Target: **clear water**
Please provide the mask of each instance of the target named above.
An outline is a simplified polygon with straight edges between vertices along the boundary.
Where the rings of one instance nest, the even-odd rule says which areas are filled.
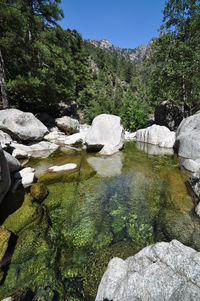
[[[13,241],[10,245],[10,260],[2,268],[3,274],[0,287],[0,299],[14,294],[17,300],[94,300],[99,283],[109,261],[113,257],[117,256],[124,258],[131,256],[147,245],[163,240],[168,241],[175,238],[188,245],[200,250],[200,224],[194,213],[194,203],[187,190],[185,183],[188,176],[179,170],[177,158],[169,152],[155,147],[142,144],[127,143],[123,151],[111,157],[104,158],[93,154],[87,154],[83,151],[67,150],[58,151],[46,159],[34,159],[27,164],[35,167],[39,181],[44,183],[48,186],[49,194],[42,204],[35,203],[27,192],[24,196],[25,200],[21,206],[22,192],[12,211],[6,210],[6,215],[2,214],[5,204],[2,206],[0,215],[2,224],[15,234]],[[70,163],[77,163],[77,170],[53,174],[46,171],[49,166]],[[12,204],[12,196],[9,195],[6,203]]]

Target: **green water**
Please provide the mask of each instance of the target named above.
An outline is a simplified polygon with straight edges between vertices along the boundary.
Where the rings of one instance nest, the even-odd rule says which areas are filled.
[[[34,201],[29,193],[25,194],[23,204],[19,203],[7,216],[0,214],[2,224],[15,235],[9,263],[1,268],[3,272],[0,289],[0,299],[14,294],[17,300],[65,300],[69,301],[94,300],[100,280],[110,259],[115,256],[123,258],[133,255],[145,246],[161,240],[168,241],[175,238],[187,245],[191,246],[200,251],[200,224],[194,213],[194,203],[187,191],[185,181],[188,176],[179,170],[177,158],[172,155],[151,155],[138,149],[145,149],[134,143],[127,143],[123,151],[111,157],[104,158],[83,152],[74,150],[62,152],[58,151],[47,159],[30,161],[27,165],[35,167],[40,182],[45,183],[49,191],[48,197],[40,204]],[[58,173],[46,173],[45,171],[49,166],[70,163],[77,163],[77,168],[71,171]],[[8,203],[12,204],[12,196],[8,196]],[[151,149],[150,153],[155,153]]]

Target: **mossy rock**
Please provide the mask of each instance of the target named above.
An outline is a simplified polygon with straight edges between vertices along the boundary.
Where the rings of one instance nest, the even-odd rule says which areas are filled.
[[[37,184],[33,184],[30,189],[31,196],[32,196],[34,200],[38,201],[40,204],[48,195],[48,190],[46,186],[42,183],[35,183]]]
[[[3,224],[7,229],[15,234],[18,234],[21,230],[27,226],[32,222],[41,216],[41,209],[38,205],[33,203],[33,200],[31,196],[27,194],[21,207],[7,218]]]
[[[91,256],[88,262],[87,267],[84,272],[83,281],[83,285],[84,295],[86,296],[87,300],[91,300],[91,301],[95,300],[97,292],[98,287],[100,283],[102,277],[107,268],[108,264],[111,259],[115,257],[119,257],[123,259],[125,259],[131,256],[134,256],[141,248],[141,246],[137,245],[132,242],[127,241],[124,241],[117,243]]]
[[[9,231],[5,228],[4,227],[0,227],[0,262],[1,262],[7,250],[9,241],[11,235],[10,231]]]
[[[171,239],[176,239],[178,240],[184,244],[189,245],[192,243],[192,237],[194,230],[194,226],[193,221],[190,215],[189,214],[185,214],[179,211],[164,209],[159,216],[158,225],[158,227],[168,241],[173,240]]]

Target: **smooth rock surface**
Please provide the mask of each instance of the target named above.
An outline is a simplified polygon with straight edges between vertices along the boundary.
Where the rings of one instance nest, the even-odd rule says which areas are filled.
[[[14,149],[12,155],[16,157],[16,155],[21,156],[24,154],[24,157],[27,153],[27,157],[33,157],[35,158],[40,157],[45,158],[47,157],[59,147],[60,146],[51,142],[46,141],[42,141],[38,143],[32,143],[28,145],[26,145],[15,143],[11,143],[11,145]]]
[[[136,132],[136,141],[143,142],[151,144],[161,146],[159,147],[173,148],[175,141],[175,133],[169,130],[167,127],[163,126],[155,125],[153,125],[144,129],[141,129]]]
[[[58,166],[53,166],[47,169],[50,171],[55,172],[57,172],[71,170],[76,168],[77,166],[77,165],[73,163],[69,163],[64,165]]]
[[[20,179],[23,186],[30,186],[33,182],[34,184],[35,176],[35,170],[33,168],[27,167],[23,169],[15,174],[14,177],[16,179]]]
[[[193,160],[191,159],[187,159],[181,162],[181,166],[185,168],[187,170],[191,172],[196,173],[199,169],[200,171],[200,159]]]
[[[10,174],[8,164],[6,159],[4,155],[4,153],[0,144],[0,205],[1,203],[8,191],[10,187],[11,183]]]
[[[86,135],[86,133],[77,133],[66,137],[64,141],[64,144],[67,145],[77,145],[84,144]]]
[[[9,170],[11,173],[14,172],[15,172],[21,169],[21,165],[19,161],[11,155],[5,151],[4,150],[4,154],[8,164]]]
[[[175,131],[178,127],[181,122],[185,116],[184,115],[184,108],[174,103],[167,101],[162,101],[155,109],[155,123],[158,125],[164,126],[168,127],[171,131]]]
[[[55,120],[56,122],[57,127],[62,130],[66,133],[69,134],[73,134],[79,132],[80,126],[79,122],[77,122],[79,121],[68,116],[63,116],[65,117],[58,118]]]
[[[122,148],[124,144],[125,139],[124,136],[124,130],[121,124],[121,120],[120,117],[113,115],[106,114],[102,114],[98,116],[93,120],[92,125],[87,134],[85,139],[86,145],[88,150],[97,151],[101,151],[101,154],[107,155],[109,154],[110,155],[116,152]]]
[[[12,153],[12,156],[17,159],[24,159],[29,158],[30,155],[25,151],[21,149],[17,148],[18,149],[14,149]]]
[[[14,139],[22,141],[34,141],[41,140],[48,131],[47,127],[42,124],[32,113],[26,113],[16,109],[8,109],[4,110],[0,110],[0,130],[2,130],[7,133]]]
[[[200,276],[200,253],[182,244],[176,240],[174,240],[169,243],[165,242],[157,243],[154,245],[146,247],[133,257],[129,257],[125,261],[119,258],[115,258],[110,261],[107,270],[104,274],[99,287],[96,299],[96,301],[103,301],[107,300],[118,301],[154,301],[191,300],[195,301],[200,299],[200,288],[199,284]]]
[[[183,120],[178,128],[176,135],[176,141],[175,146],[177,150],[179,156],[186,158],[189,158],[194,160],[200,158],[200,112],[198,113],[197,111],[197,113],[191,116],[184,119]]]

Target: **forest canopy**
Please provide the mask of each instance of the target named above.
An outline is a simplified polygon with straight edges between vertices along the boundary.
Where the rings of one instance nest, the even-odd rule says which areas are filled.
[[[200,0],[168,0],[163,11],[163,20],[160,30],[160,36],[150,42],[150,54],[144,59],[137,62],[133,62],[113,51],[108,51],[101,49],[82,39],[81,35],[76,30],[62,29],[57,22],[64,17],[63,12],[60,7],[61,0],[50,1],[44,0],[0,0],[0,74],[1,96],[1,108],[13,107],[35,113],[44,111],[52,115],[59,114],[59,103],[65,103],[69,105],[74,102],[78,105],[78,110],[85,122],[90,122],[97,115],[101,113],[109,113],[121,116],[126,129],[133,130],[143,127],[157,104],[162,101],[167,100],[182,105],[192,112],[200,109]]]

